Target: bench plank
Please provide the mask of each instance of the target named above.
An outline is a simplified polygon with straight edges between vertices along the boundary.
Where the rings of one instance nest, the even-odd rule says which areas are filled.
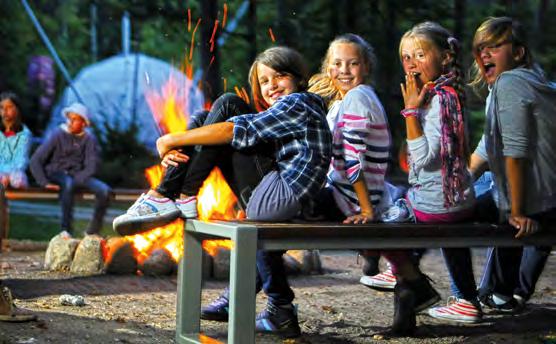
[[[516,230],[508,225],[495,225],[486,223],[426,224],[403,223],[395,224],[372,223],[360,225],[331,223],[265,223],[249,221],[227,222],[223,221],[207,222],[196,220],[188,220],[185,225],[184,246],[185,258],[180,261],[180,275],[178,279],[178,296],[176,336],[176,343],[204,343],[197,339],[200,320],[200,280],[186,279],[187,271],[191,271],[193,277],[199,275],[197,271],[202,265],[202,257],[198,254],[186,256],[189,250],[195,251],[203,239],[226,238],[232,240],[230,279],[230,319],[228,335],[228,344],[254,344],[255,293],[254,295],[256,265],[255,260],[256,249],[278,250],[299,249],[383,249],[502,246],[549,245],[556,244],[556,224],[524,239],[515,239]],[[241,234],[253,239],[241,241]]]

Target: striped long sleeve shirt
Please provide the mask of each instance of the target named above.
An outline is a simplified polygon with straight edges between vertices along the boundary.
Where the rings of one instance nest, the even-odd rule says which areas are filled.
[[[328,112],[327,119],[333,134],[333,156],[328,175],[328,184],[332,187],[335,200],[338,206],[346,216],[354,215],[360,212],[359,202],[352,184],[362,177],[366,183],[371,202],[375,206],[380,205],[384,191],[385,176],[389,159],[391,140],[387,118],[380,101],[372,88],[367,85],[360,85],[347,93],[342,101],[335,103]]]

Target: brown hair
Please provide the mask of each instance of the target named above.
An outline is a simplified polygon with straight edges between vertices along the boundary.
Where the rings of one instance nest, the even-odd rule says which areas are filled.
[[[0,94],[0,103],[6,100],[10,101],[14,104],[17,109],[18,114],[12,127],[12,131],[19,132],[23,129],[22,121],[21,106],[18,96],[14,93],[9,91],[8,92],[4,92]],[[0,131],[4,132],[6,129],[2,118],[0,121]]]
[[[249,83],[251,87],[254,105],[258,111],[262,111],[270,107],[263,99],[259,82],[257,68],[260,63],[273,69],[278,72],[285,73],[293,77],[296,87],[296,91],[303,91],[307,90],[308,80],[308,71],[303,58],[301,54],[292,48],[280,46],[267,49],[258,55],[252,65],[249,72]]]
[[[327,74],[327,70],[331,59],[334,47],[339,44],[354,44],[357,48],[363,64],[367,70],[367,78],[371,79],[376,67],[376,58],[373,47],[368,42],[358,35],[349,33],[337,37],[330,43],[320,68],[320,73],[312,76],[309,82],[309,91],[317,94],[324,98],[329,107],[333,101],[342,99],[342,95],[339,89],[334,84]]]
[[[509,17],[488,17],[477,29],[474,36],[472,46],[472,50],[475,61],[472,66],[471,75],[471,80],[470,84],[477,92],[485,86],[485,83],[479,62],[481,49],[485,46],[511,42],[514,50],[519,47],[523,48],[524,54],[520,64],[528,68],[536,68],[531,51],[526,43],[526,33],[524,28],[520,22]]]

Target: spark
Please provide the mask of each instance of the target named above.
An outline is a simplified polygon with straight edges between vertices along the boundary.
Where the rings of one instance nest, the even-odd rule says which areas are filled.
[[[223,8],[223,15],[222,26],[223,30],[226,24],[227,16],[228,6],[227,8],[227,3],[224,3]]]
[[[211,43],[210,52],[212,52],[214,48],[214,40],[215,36],[218,26],[219,21],[217,20],[215,20],[215,21],[211,37],[209,42]]]
[[[227,90],[227,79],[225,78],[223,78],[223,89],[225,93]]]
[[[201,18],[199,18],[195,27],[192,34],[192,37],[190,51],[189,59],[191,62],[193,55],[194,43],[195,39],[195,35],[198,28],[201,22]]]
[[[273,42],[277,41],[276,40],[271,27],[269,27],[269,35],[272,41]]]
[[[191,30],[191,10],[189,7],[187,11],[188,17],[188,24],[187,29],[188,27],[188,32],[192,31]]]

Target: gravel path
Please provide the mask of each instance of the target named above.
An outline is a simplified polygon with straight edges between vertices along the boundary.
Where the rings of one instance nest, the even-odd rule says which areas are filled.
[[[105,275],[90,277],[77,277],[64,273],[43,271],[41,265],[45,253],[40,252],[13,252],[0,254],[0,279],[14,291],[19,306],[30,309],[38,314],[39,322],[18,324],[0,323],[0,343],[174,343],[175,322],[176,276],[153,278],[154,277]],[[322,252],[325,274],[316,276],[295,276],[290,280],[296,294],[303,336],[295,340],[283,341],[273,336],[257,336],[257,343],[389,343],[556,343],[556,291],[553,287],[556,277],[556,255],[551,256],[533,298],[523,314],[511,316],[487,314],[483,322],[475,325],[441,323],[425,315],[418,315],[418,331],[415,338],[386,339],[382,334],[390,325],[392,317],[392,294],[372,291],[358,284],[360,270],[354,252],[329,252]],[[444,301],[448,295],[447,274],[438,250],[431,250],[422,261],[423,270],[431,276]],[[203,296],[204,304],[215,298],[225,285],[225,281],[206,281]],[[202,331],[225,341],[226,329],[224,324],[202,321]],[[62,306],[59,301],[60,294],[79,294],[85,297],[87,305],[83,307]],[[477,250],[474,255],[476,271],[480,272],[484,250]],[[261,310],[265,303],[264,295],[259,295],[257,305]]]

